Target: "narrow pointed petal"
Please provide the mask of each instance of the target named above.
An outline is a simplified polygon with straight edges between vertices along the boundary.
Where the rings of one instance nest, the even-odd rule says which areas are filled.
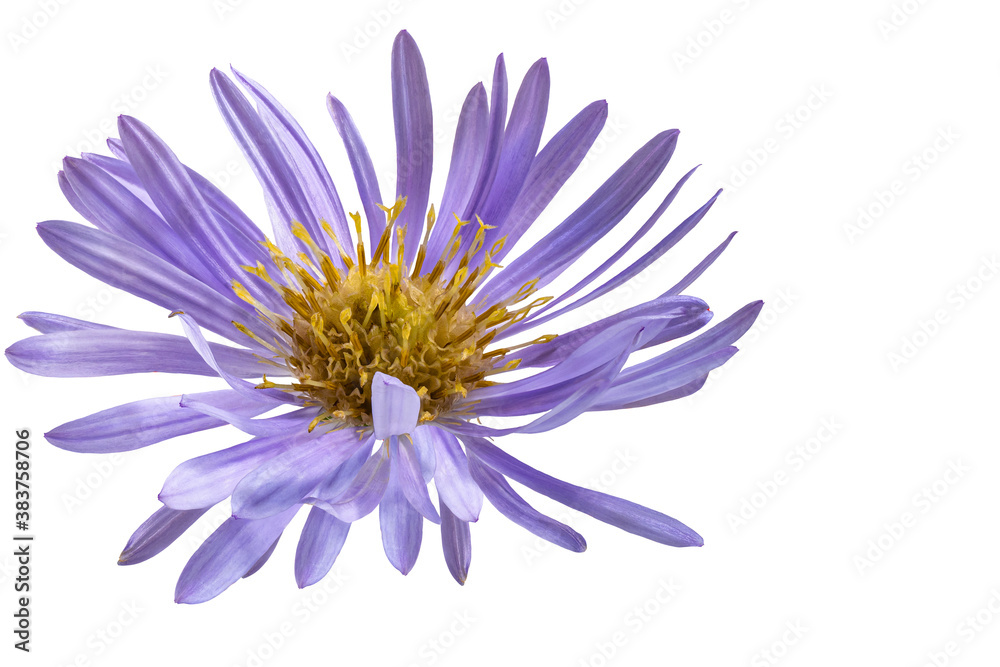
[[[464,213],[458,213],[461,220],[471,220],[481,208],[493,184],[498,169],[503,142],[503,135],[507,114],[508,84],[504,57],[501,53],[496,60],[490,97],[488,131],[484,153],[472,192],[468,200]]]
[[[607,409],[614,405],[632,405],[654,396],[686,386],[726,363],[739,350],[734,346],[728,346],[707,354],[702,357],[692,361],[665,366],[645,375],[637,375],[613,385],[594,405],[594,409]]]
[[[440,517],[431,500],[426,483],[423,478],[416,450],[413,444],[406,438],[394,438],[393,441],[395,445],[394,451],[397,455],[394,462],[393,468],[396,472],[399,489],[407,500],[418,513],[434,523],[440,523]]]
[[[581,552],[587,549],[584,537],[568,526],[540,513],[523,500],[510,486],[501,474],[483,463],[474,455],[470,453],[469,460],[470,471],[488,499],[504,516],[538,536],[554,544],[575,552]]]
[[[195,318],[204,327],[238,344],[252,346],[252,340],[232,326],[234,321],[242,323],[262,337],[268,334],[257,323],[255,314],[224,297],[220,293],[146,250],[105,232],[75,223],[63,221],[40,222],[37,229],[43,241],[61,257],[71,264],[110,286],[119,288],[171,311],[182,310]]]
[[[680,281],[661,296],[669,296],[681,294],[686,289],[711,266],[728,246],[737,233],[733,231],[725,240],[725,241],[716,248]]]
[[[448,175],[438,214],[438,221],[431,233],[428,245],[426,268],[430,269],[442,254],[454,228],[454,215],[462,216],[469,202],[485,155],[489,117],[487,96],[483,83],[478,83],[468,94],[459,115]]]
[[[316,406],[304,408],[275,416],[256,419],[246,416],[238,411],[227,409],[200,399],[193,394],[181,396],[180,402],[181,408],[186,408],[223,421],[252,436],[265,437],[275,435],[287,434],[291,431],[305,430],[312,421],[319,413],[320,408]],[[264,404],[269,410],[275,407],[273,403],[268,402]]]
[[[238,445],[190,459],[177,466],[168,476],[158,497],[166,506],[176,509],[192,509],[210,507],[230,496],[239,482],[251,472],[272,458],[283,455],[298,445],[304,436],[284,434],[276,436],[257,438]]]
[[[129,160],[161,215],[182,238],[190,239],[188,246],[202,261],[215,280],[214,284],[226,297],[236,299],[230,288],[231,277],[241,274],[241,266],[246,260],[232,240],[228,229],[219,224],[184,167],[165,143],[142,122],[127,116],[120,116],[118,126]]]
[[[356,182],[369,230],[369,251],[373,251],[385,228],[385,215],[376,204],[384,204],[371,158],[358,130],[346,108],[339,100],[328,94],[327,107],[344,145]]]
[[[336,560],[346,540],[351,524],[340,520],[317,507],[313,507],[310,512],[300,535],[295,557],[294,571],[297,585],[300,589],[315,584],[328,574]]]
[[[261,520],[250,520],[231,518],[221,525],[198,549],[187,563],[180,576],[175,591],[175,601],[179,603],[197,604],[214,598],[246,574],[268,550],[294,516],[299,507],[294,506],[280,514]]]
[[[405,244],[405,262],[411,265],[422,237],[424,218],[428,209],[434,143],[431,101],[426,73],[422,57],[412,37],[404,30],[397,35],[392,49],[392,94],[397,156],[397,197],[407,197],[407,204],[397,223],[399,227],[407,229]]]
[[[18,316],[26,325],[44,334],[96,329],[113,330],[118,328],[102,324],[61,315],[34,311],[27,311]]]
[[[233,68],[234,75],[241,81],[255,101],[260,114],[289,156],[289,161],[296,169],[296,174],[303,190],[305,201],[314,220],[327,221],[344,247],[351,245],[345,242],[351,235],[341,201],[323,160],[296,120],[267,90]],[[320,225],[315,225],[317,236],[313,237],[321,246],[326,246],[332,255],[337,248],[325,234],[320,234]]]
[[[523,186],[509,214],[499,229],[494,232],[498,236],[506,236],[508,241],[493,260],[500,262],[510,253],[520,239],[580,165],[602,130],[608,114],[606,101],[601,100],[591,104],[582,110],[552,137],[533,160]]]
[[[383,548],[390,563],[405,576],[411,570],[418,556],[422,537],[423,518],[407,499],[400,485],[398,465],[392,465],[386,490],[379,504],[379,517]]]
[[[471,560],[471,533],[469,523],[458,518],[450,510],[443,500],[440,505],[442,522],[441,526],[443,551],[446,564],[451,574],[459,584],[464,585],[467,578]]]
[[[476,457],[497,474],[505,475],[529,488],[569,507],[627,531],[660,543],[672,546],[701,546],[704,542],[698,534],[677,520],[661,513],[628,501],[561,481],[536,470],[516,459],[486,440],[477,438],[467,438],[466,443]]]
[[[6,350],[7,359],[15,366],[29,373],[52,377],[93,377],[152,372],[216,376],[217,372],[202,360],[186,338],[175,335],[114,329],[87,329],[28,337],[17,342]],[[268,368],[249,351],[212,343],[210,347],[219,367],[227,373],[240,377],[259,377]]]
[[[467,522],[477,521],[483,504],[483,493],[471,476],[465,454],[455,436],[436,427],[428,425],[418,428],[414,433],[414,440],[419,443],[423,442],[433,447],[435,451],[437,462],[434,478],[435,485],[442,502],[448,505],[452,512],[461,520]]]
[[[206,512],[208,508],[185,511],[179,511],[164,506],[159,508],[132,534],[118,559],[118,565],[131,565],[143,562],[159,554],[177,539]]]
[[[650,188],[662,172],[673,153],[678,135],[676,129],[660,133],[641,148],[574,212],[541,240],[497,274],[481,290],[495,301],[512,296],[525,284],[538,277],[536,288],[545,287],[620,222]]]
[[[46,440],[57,447],[70,451],[89,453],[107,453],[131,451],[183,435],[223,426],[226,422],[180,406],[180,396],[170,396],[136,401],[101,411],[85,417],[62,424],[45,434]],[[271,405],[246,402],[238,393],[230,390],[222,390],[191,395],[250,417],[255,416],[271,409]]]
[[[393,377],[377,371],[372,380],[372,415],[375,437],[381,441],[392,436],[412,433],[416,427],[420,409],[420,399],[415,390]]]
[[[300,442],[280,456],[272,458],[243,478],[233,491],[232,498],[233,515],[240,518],[261,519],[275,515],[300,502],[325,478],[350,457],[362,443],[352,429],[344,429]]]

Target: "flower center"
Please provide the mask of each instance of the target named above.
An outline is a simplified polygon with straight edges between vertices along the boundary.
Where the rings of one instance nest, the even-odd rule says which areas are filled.
[[[491,260],[503,247],[504,239],[498,240],[471,271],[468,263],[482,250],[488,226],[478,219],[479,229],[449,278],[444,276],[461,248],[460,228],[469,223],[457,220],[449,247],[428,273],[421,273],[429,235],[435,220],[433,206],[427,216],[427,230],[411,270],[404,263],[405,229],[394,226],[405,205],[405,197],[389,208],[382,207],[388,222],[370,261],[366,259],[359,214],[351,214],[358,236],[356,261],[345,253],[325,221],[322,227],[337,246],[345,270],[339,269],[299,222],[292,223],[292,231],[311,251],[300,254],[296,263],[269,241],[263,241],[281,278],[273,278],[262,264],[242,267],[268,284],[290,308],[291,316],[281,316],[268,309],[235,280],[233,286],[239,296],[251,304],[276,335],[272,341],[263,341],[240,324],[235,326],[275,353],[269,362],[284,369],[291,380],[278,384],[265,377],[259,388],[276,388],[303,396],[306,404],[323,408],[309,429],[324,421],[336,425],[371,426],[371,380],[376,372],[387,373],[413,388],[421,399],[421,421],[430,421],[453,408],[456,401],[473,388],[490,385],[489,375],[515,368],[519,360],[503,361],[512,347],[486,351],[486,347],[500,331],[527,316],[530,310],[550,300],[544,297],[519,308],[511,307],[534,293],[535,280],[522,287],[517,294],[498,303],[471,305],[467,302],[492,268],[500,267]],[[398,239],[395,262],[390,256],[390,240],[394,228]],[[552,339],[544,336],[531,343]]]

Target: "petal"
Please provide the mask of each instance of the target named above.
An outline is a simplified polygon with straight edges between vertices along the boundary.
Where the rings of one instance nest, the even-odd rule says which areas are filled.
[[[463,214],[472,195],[485,153],[489,118],[487,97],[483,83],[478,83],[468,94],[459,115],[449,171],[438,214],[439,222],[432,229],[428,243],[426,268],[431,270],[444,251],[453,231],[453,216]]]
[[[737,233],[733,231],[726,239],[726,240],[715,249],[693,269],[679,282],[660,296],[670,296],[680,294],[698,278],[707,268],[713,264],[727,247]]]
[[[94,377],[136,373],[157,372],[214,376],[218,373],[204,362],[184,337],[174,335],[114,329],[86,329],[28,337],[19,341],[6,350],[7,357],[14,366],[29,373],[52,377]],[[260,377],[267,368],[251,351],[211,343],[211,349],[217,360],[217,365],[226,372],[242,377]]]
[[[106,453],[130,451],[183,435],[223,426],[226,422],[180,406],[180,396],[169,396],[132,402],[92,414],[86,417],[65,423],[45,434],[45,438],[53,445],[69,451],[89,453]],[[190,395],[249,417],[255,416],[271,409],[270,405],[246,401],[231,389]]]
[[[393,437],[393,442],[396,446],[393,452],[397,454],[393,467],[396,472],[397,485],[405,498],[420,515],[435,523],[440,523],[440,517],[430,498],[426,483],[423,478],[417,453],[413,443],[406,438],[399,438]]]
[[[357,476],[361,469],[372,453],[372,449],[375,439],[373,435],[369,435],[354,454],[346,462],[341,465],[316,488],[314,495],[318,498],[326,500],[335,500],[343,494]]]
[[[261,519],[275,515],[300,502],[325,478],[349,458],[363,443],[353,429],[342,429],[303,441],[279,456],[272,458],[251,472],[238,483],[232,494],[232,515],[239,518]]]
[[[372,415],[375,437],[381,441],[392,436],[412,433],[418,421],[420,409],[420,399],[415,390],[393,377],[377,371],[372,380]]]
[[[602,130],[607,118],[607,102],[602,100],[590,104],[582,110],[552,137],[533,160],[520,193],[505,221],[495,234],[508,237],[504,247],[492,260],[498,262],[508,255],[523,235],[580,165]]]
[[[247,260],[233,242],[231,231],[218,222],[184,167],[166,144],[147,126],[134,118],[124,115],[119,117],[118,125],[123,144],[130,162],[159,212],[181,238],[189,239],[188,247],[198,256],[215,280],[212,284],[227,298],[238,299],[230,288],[230,281],[243,273],[241,267]]]
[[[208,508],[185,511],[179,511],[163,506],[152,514],[130,537],[118,560],[118,565],[131,565],[146,561],[160,553],[178,538],[206,512]]]
[[[168,476],[159,494],[159,500],[169,507],[180,510],[210,507],[230,496],[240,480],[270,459],[284,454],[299,444],[306,437],[283,435],[255,438],[250,441],[188,460],[177,466]]]
[[[367,149],[353,120],[342,103],[332,95],[328,95],[327,107],[344,145],[357,185],[358,191],[367,220],[369,231],[370,250],[374,250],[385,228],[385,215],[376,204],[384,204],[373,164]]]
[[[351,524],[340,520],[317,507],[313,507],[310,512],[300,535],[295,557],[295,576],[298,587],[302,588],[317,583],[330,571],[346,540]]]
[[[465,454],[455,436],[438,428],[429,425],[417,428],[413,435],[416,442],[423,442],[434,447],[437,463],[434,475],[434,483],[442,503],[447,504],[453,514],[461,520],[467,522],[478,520],[483,501],[483,493],[471,476]]]
[[[202,326],[241,345],[252,346],[252,340],[233,326],[233,322],[241,322],[263,338],[268,332],[258,327],[256,315],[224,297],[220,293],[144,249],[107,233],[75,223],[63,221],[40,222],[37,228],[42,240],[63,259],[92,276],[111,286],[119,288],[171,311],[182,310],[194,317]]]
[[[469,461],[470,471],[488,499],[504,516],[538,536],[557,545],[572,551],[579,552],[586,550],[586,542],[584,537],[568,526],[540,513],[529,505],[512,489],[503,476],[484,464],[470,452]]]
[[[673,546],[702,546],[703,540],[697,533],[675,519],[658,512],[619,498],[570,484],[551,477],[530,467],[483,439],[466,437],[465,441],[470,450],[470,462],[473,458],[472,453],[497,474],[505,475],[529,488],[569,507],[627,531],[657,542]]]
[[[481,293],[490,295],[494,303],[515,294],[523,285],[537,278],[536,290],[547,285],[619,223],[649,189],[662,172],[674,151],[678,134],[675,129],[659,134],[644,145],[575,211],[540,241],[512,262],[481,288]]]
[[[405,260],[407,264],[412,264],[422,237],[424,218],[428,208],[434,143],[431,101],[426,73],[422,57],[412,37],[404,30],[397,35],[393,45],[391,64],[392,94],[397,156],[397,197],[407,197],[407,204],[398,221],[399,226],[406,229]]]
[[[223,421],[250,435],[263,437],[275,435],[286,435],[290,432],[305,431],[311,422],[319,413],[319,406],[305,408],[267,418],[253,419],[236,411],[223,408],[200,399],[192,394],[181,396],[180,407],[190,409],[200,413]],[[267,403],[266,406],[269,410],[275,406],[271,403]]]
[[[355,478],[341,496],[333,500],[310,498],[306,500],[332,514],[343,521],[353,522],[367,515],[379,504],[389,481],[390,467],[386,446],[380,446],[376,452],[367,460]]]
[[[383,548],[390,563],[405,576],[411,570],[418,556],[421,543],[423,519],[406,498],[399,481],[399,466],[393,464],[391,468],[387,487],[379,505],[379,517]]]
[[[255,101],[260,114],[288,154],[290,163],[295,167],[298,180],[304,191],[304,201],[309,205],[310,221],[328,221],[337,237],[346,248],[351,237],[344,210],[333,182],[321,157],[298,123],[284,107],[264,88],[252,80],[233,69],[234,75],[241,81]],[[331,253],[336,253],[336,247],[321,230],[320,225],[313,225],[310,229],[314,234],[314,238],[321,246],[325,244]]]
[[[467,578],[471,560],[471,535],[469,522],[457,518],[443,501],[440,506],[442,523],[442,544],[445,561],[450,572],[457,582],[463,586]]]
[[[493,184],[498,169],[503,142],[503,132],[506,120],[508,84],[504,57],[501,53],[496,60],[492,83],[489,114],[488,132],[482,162],[476,177],[476,181],[464,212],[458,213],[461,220],[470,220],[482,206]]]
[[[28,311],[18,316],[25,324],[44,334],[55,333],[85,329],[117,329],[110,326],[60,315],[34,311]]]
[[[251,520],[231,518],[221,525],[198,549],[187,563],[180,576],[175,591],[175,601],[179,603],[197,604],[214,598],[246,574],[268,550],[294,516],[299,507],[294,506],[280,514],[261,520]]]

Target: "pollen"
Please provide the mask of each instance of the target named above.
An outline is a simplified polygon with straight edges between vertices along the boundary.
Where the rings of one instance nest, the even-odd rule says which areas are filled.
[[[426,230],[411,268],[404,262],[406,230],[395,225],[406,203],[403,197],[389,207],[380,206],[386,217],[386,226],[369,259],[362,239],[360,214],[351,214],[357,235],[356,260],[347,254],[327,224],[321,225],[339,252],[341,269],[300,223],[292,222],[292,232],[310,252],[291,258],[269,240],[261,242],[269,252],[275,274],[262,264],[242,267],[274,290],[288,307],[291,316],[274,313],[257,300],[243,284],[233,280],[235,294],[252,305],[274,333],[272,341],[262,340],[241,324],[235,326],[274,353],[267,361],[282,368],[275,375],[287,376],[287,382],[266,378],[257,388],[275,388],[296,394],[322,410],[309,429],[324,423],[334,428],[371,426],[371,382],[376,372],[387,373],[413,388],[421,399],[421,422],[431,421],[448,412],[473,389],[493,384],[490,375],[515,369],[519,360],[505,358],[515,347],[486,350],[496,335],[550,299],[541,297],[521,306],[535,291],[535,280],[507,299],[489,304],[486,297],[470,303],[485,278],[500,265],[492,262],[506,242],[502,237],[483,252],[490,227],[477,218],[478,228],[463,254],[461,228],[474,222],[458,219],[446,249],[427,272],[427,241],[436,219],[433,205],[428,212]],[[531,343],[548,341],[553,337],[544,336]]]

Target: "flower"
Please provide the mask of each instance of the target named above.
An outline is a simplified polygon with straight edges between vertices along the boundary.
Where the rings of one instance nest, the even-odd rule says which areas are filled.
[[[549,73],[544,58],[529,68],[507,115],[507,79],[502,55],[497,60],[489,102],[481,82],[470,91],[462,108],[440,209],[430,203],[433,134],[429,87],[422,59],[413,39],[404,30],[392,48],[392,93],[397,151],[396,197],[386,199],[353,119],[332,95],[327,104],[352,166],[364,212],[347,215],[321,157],[295,120],[264,88],[234,70],[247,95],[222,71],[211,71],[211,88],[223,117],[262,185],[273,226],[273,243],[211,182],[185,166],[156,134],[135,118],[119,117],[120,140],[108,140],[113,156],[66,157],[58,182],[69,201],[94,227],[63,221],[41,222],[37,231],[51,250],[90,275],[169,310],[184,335],[131,331],[36,311],[20,317],[42,334],[16,342],[5,354],[13,365],[32,374],[67,377],[163,372],[216,376],[228,389],[136,401],[60,425],[45,435],[51,444],[75,452],[123,452],[229,423],[252,437],[241,444],[182,462],[167,478],[159,495],[162,506],[131,536],[120,558],[122,565],[142,562],[166,548],[211,507],[230,499],[232,514],[197,550],[180,575],[175,600],[193,604],[211,599],[264,564],[295,513],[311,506],[296,548],[295,575],[300,588],[315,583],[332,568],[353,522],[378,509],[384,551],[392,565],[406,575],[417,560],[425,519],[440,525],[445,562],[457,582],[465,582],[471,559],[470,529],[486,498],[500,513],[537,535],[575,552],[587,547],[581,534],[533,509],[510,485],[510,480],[627,531],[670,546],[701,546],[699,534],[663,513],[555,479],[514,458],[490,441],[508,434],[548,432],[583,413],[646,406],[690,395],[737,350],[732,344],[750,327],[761,306],[753,302],[710,330],[639,363],[628,365],[631,353],[686,336],[705,326],[713,314],[703,300],[681,294],[726,248],[732,235],[662,296],[569,332],[513,343],[517,337],[605,295],[638,274],[680,240],[710,209],[718,193],[626,268],[601,277],[652,229],[690,175],[684,175],[644,224],[594,271],[554,299],[537,295],[619,224],[658,179],[675,149],[677,130],[661,132],[641,147],[581,205],[532,247],[511,251],[580,163],[602,129],[608,111],[603,101],[586,106],[539,150],[548,99]],[[482,425],[481,417],[520,417],[523,424],[501,428]],[[229,340],[230,344],[207,342],[203,329]]]

